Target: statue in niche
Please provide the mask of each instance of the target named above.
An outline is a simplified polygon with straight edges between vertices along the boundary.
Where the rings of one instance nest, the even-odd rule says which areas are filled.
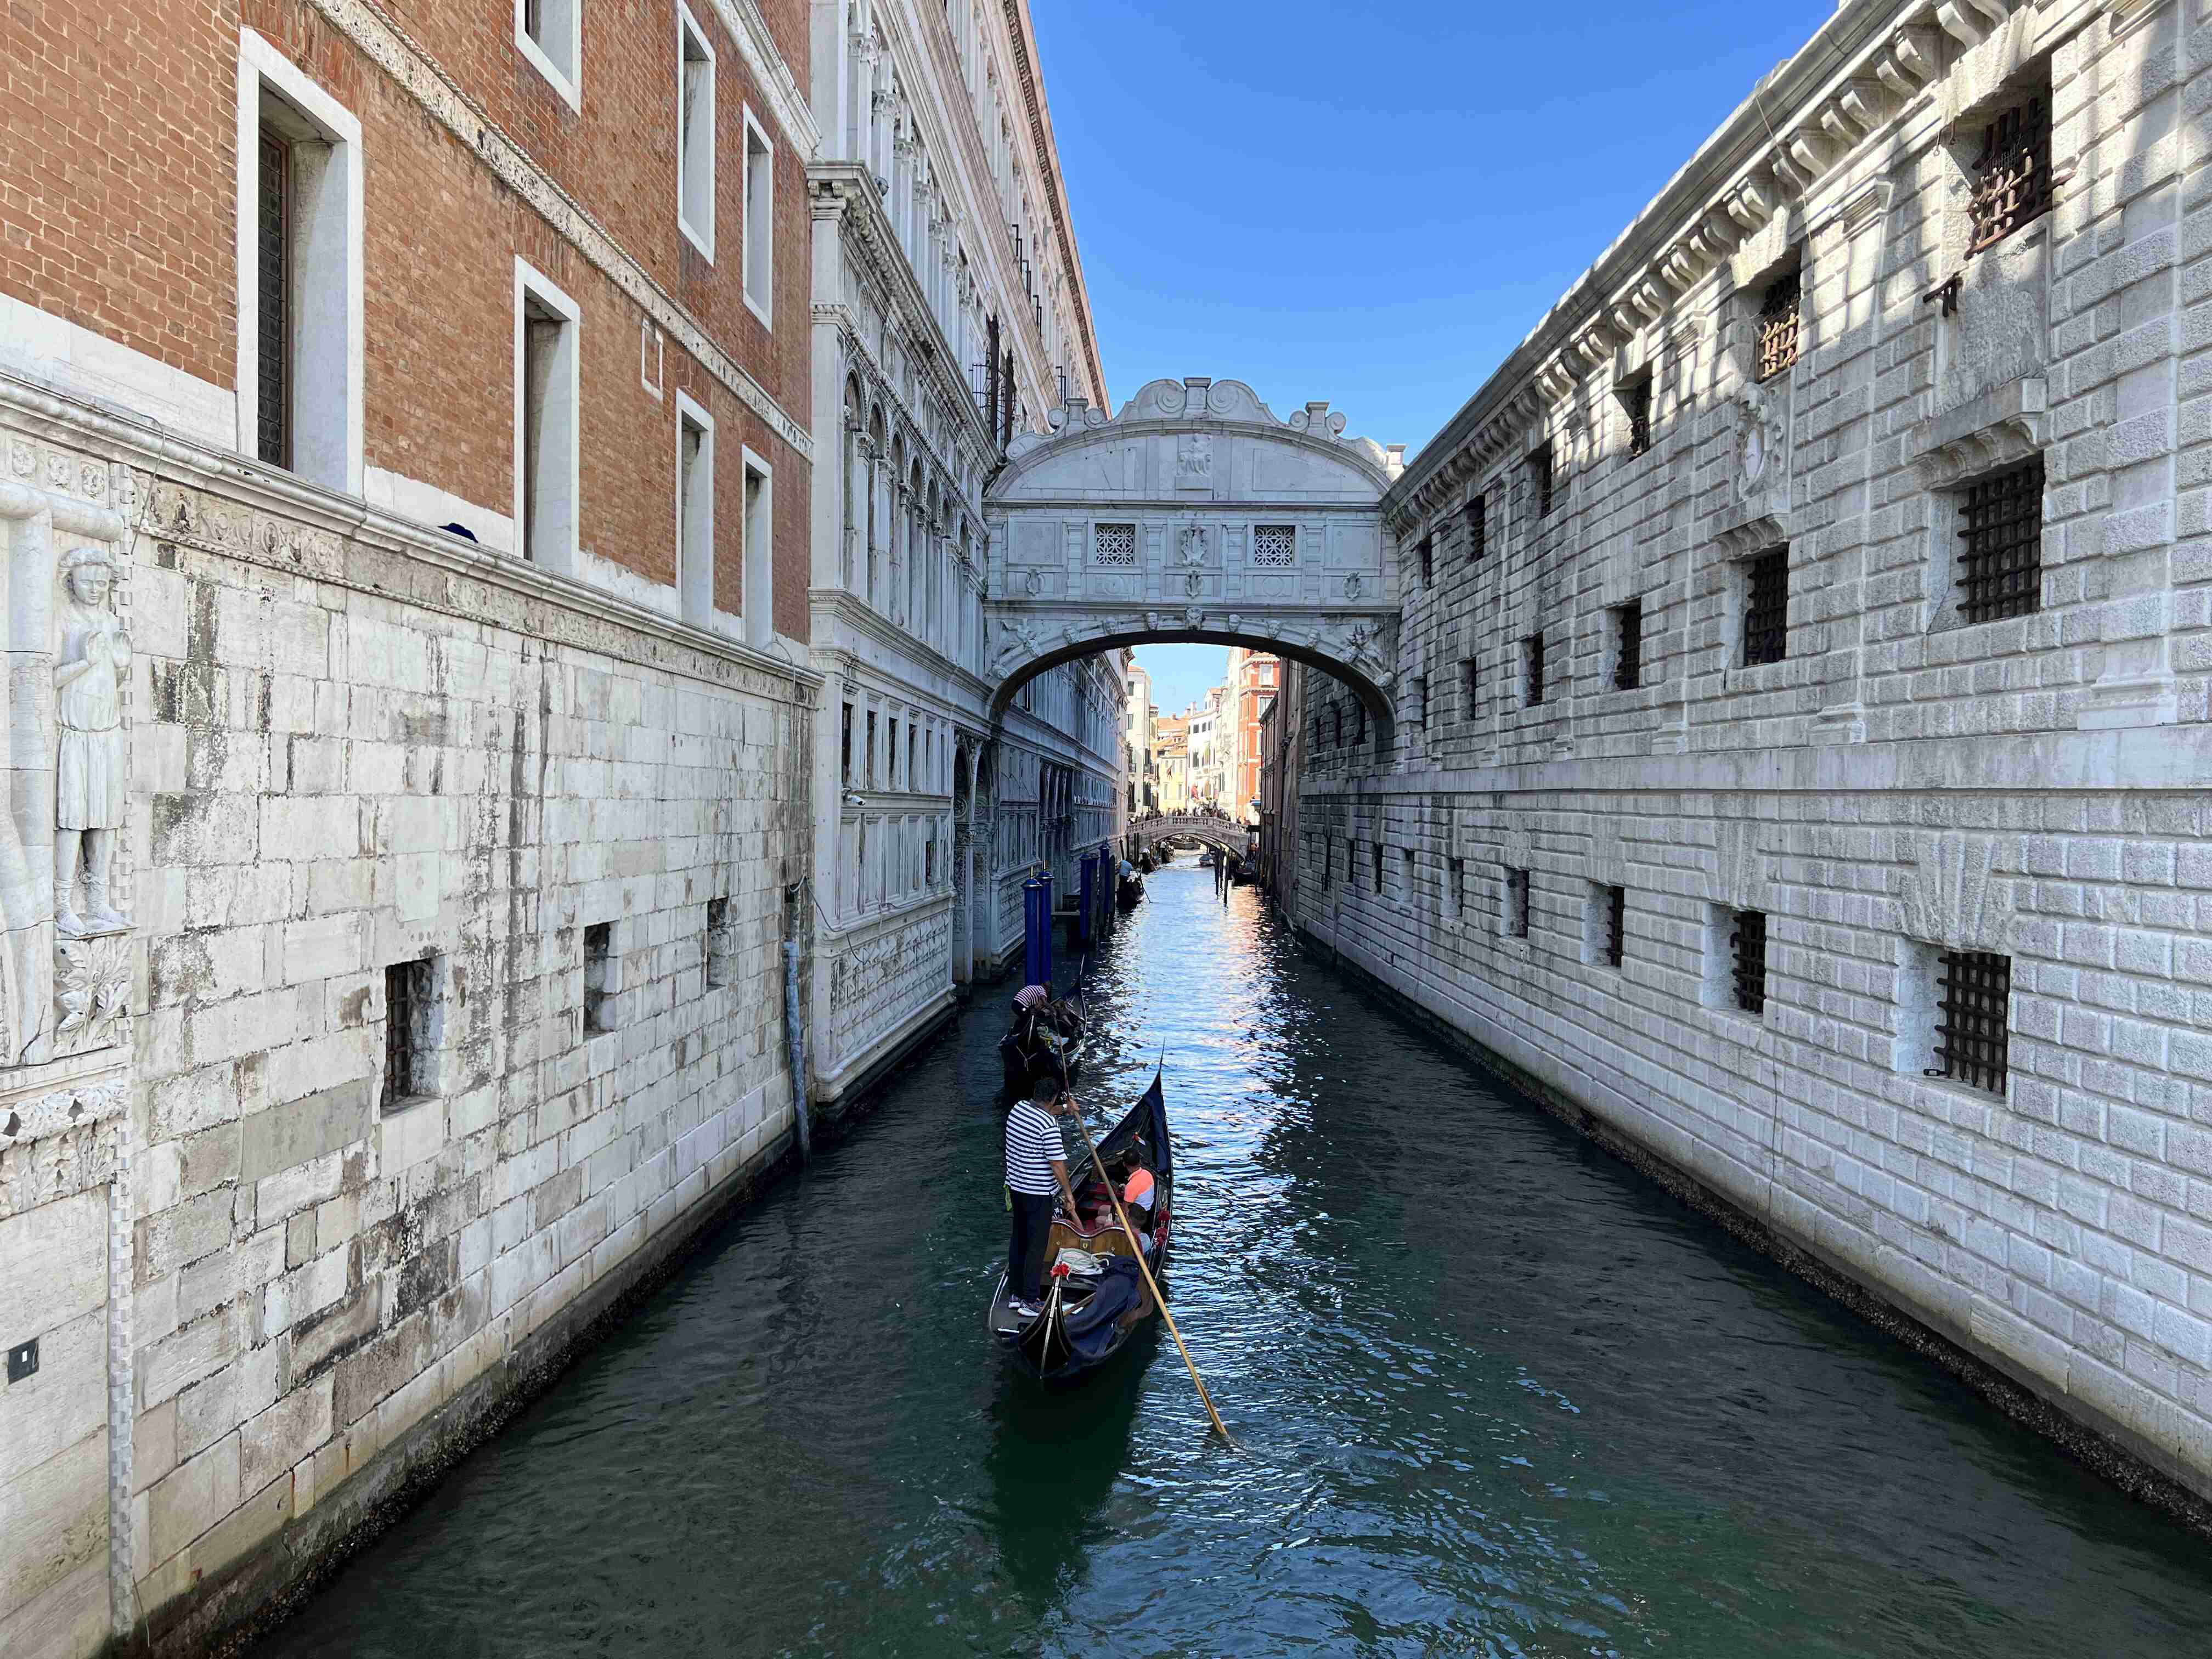
[[[125,737],[121,723],[121,689],[131,657],[128,636],[106,604],[115,574],[110,556],[94,546],[80,546],[64,556],[59,571],[67,597],[61,609],[55,677],[58,743],[54,881],[56,932],[69,939],[127,929],[131,922],[108,902],[108,875],[115,832],[125,824],[128,798]],[[74,904],[81,863],[87,903],[82,919]]]

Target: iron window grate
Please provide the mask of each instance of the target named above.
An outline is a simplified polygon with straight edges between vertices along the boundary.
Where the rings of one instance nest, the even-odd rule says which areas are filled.
[[[263,131],[258,144],[256,336],[258,343],[256,437],[258,459],[269,465],[289,468],[291,464],[290,380],[291,349],[289,294],[290,270],[290,149],[281,138]]]
[[[1414,681],[1414,692],[1418,712],[1418,724],[1425,733],[1429,728],[1429,681],[1426,676],[1416,676]]]
[[[1961,560],[1960,616],[1967,623],[2030,614],[2040,609],[2040,563],[2044,463],[2040,456],[1972,483],[1962,494],[1960,535],[1965,544]]]
[[[1622,690],[1635,689],[1640,684],[1642,605],[1639,599],[1615,609],[1618,644],[1613,678],[1614,687]]]
[[[1539,518],[1547,517],[1553,512],[1554,501],[1554,465],[1553,445],[1548,441],[1530,453],[1528,465],[1536,491],[1536,512]]]
[[[428,963],[415,960],[392,964],[386,969],[386,1037],[384,1077],[384,1109],[388,1111],[421,1091],[416,1036],[426,1000]]]
[[[2006,1092],[2008,1066],[2008,1033],[2010,986],[2010,957],[1980,951],[1945,951],[1940,958],[1941,1015],[1938,1027],[1934,1073],[2001,1095]]]
[[[1622,967],[1625,958],[1625,924],[1626,888],[1620,885],[1610,885],[1606,889],[1607,930],[1605,940],[1605,959],[1607,965],[1615,968]]]
[[[1527,660],[1526,701],[1530,708],[1543,703],[1545,692],[1545,651],[1544,636],[1538,633],[1527,637],[1524,642]]]
[[[1783,661],[1787,653],[1788,551],[1786,545],[1748,560],[1746,570],[1747,591],[1743,624],[1743,662],[1748,665]]]
[[[1468,556],[1470,562],[1481,561],[1487,554],[1486,502],[1484,495],[1478,494],[1470,498],[1466,507],[1468,542]]]
[[[1801,342],[1802,270],[1777,279],[1766,290],[1759,315],[1757,327],[1757,378],[1763,382],[1786,369],[1797,362]]]
[[[1628,453],[1632,458],[1647,453],[1651,443],[1652,380],[1647,375],[1624,388],[1620,395],[1620,400],[1627,415],[1629,428]]]
[[[2054,195],[2049,94],[2040,94],[1997,115],[1985,129],[1984,149],[1974,167],[1975,181],[1969,205],[1973,234],[1968,257],[1996,244],[2050,210]]]
[[[1511,868],[1507,873],[1508,931],[1511,937],[1528,938],[1530,931],[1530,873],[1527,869]]]
[[[1730,939],[1733,956],[1733,981],[1737,1007],[1755,1014],[1763,1013],[1766,994],[1767,915],[1759,912],[1737,911]]]

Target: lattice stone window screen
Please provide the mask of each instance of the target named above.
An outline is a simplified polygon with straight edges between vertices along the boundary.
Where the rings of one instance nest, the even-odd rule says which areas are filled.
[[[2006,1092],[2008,1066],[2008,1036],[2011,959],[2007,956],[1979,951],[1945,951],[1940,958],[1941,1016],[1937,1031],[1933,1073],[2002,1095]]]
[[[2040,456],[1972,483],[1960,494],[1959,534],[1964,543],[1960,568],[1960,615],[1966,623],[2033,613],[2040,608],[2040,563],[2044,462]]]
[[[1131,523],[1102,524],[1094,526],[1094,564],[1100,567],[1133,568],[1136,564],[1136,526]]]
[[[1759,315],[1757,336],[1757,378],[1763,382],[1793,365],[1799,356],[1801,332],[1802,271],[1792,271],[1768,286]]]
[[[1252,562],[1256,568],[1291,568],[1296,562],[1296,527],[1289,525],[1260,525],[1254,527]]]

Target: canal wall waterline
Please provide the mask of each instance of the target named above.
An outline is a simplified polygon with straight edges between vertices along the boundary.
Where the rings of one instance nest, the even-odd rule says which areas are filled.
[[[2212,1539],[2212,1475],[2172,1457],[2125,1423],[2052,1387],[2049,1380],[2015,1363],[1874,1266],[1831,1249],[1777,1215],[1759,1194],[1772,1185],[1729,1160],[1686,1158],[1666,1145],[1662,1125],[1614,1086],[1521,1039],[1470,1008],[1442,1008],[1404,987],[1357,944],[1334,939],[1304,922],[1285,918],[1304,948],[1430,1034],[1488,1069],[1547,1112],[1744,1243],[1950,1374],[2009,1418],[2038,1433],[2130,1496],[2156,1508],[2201,1535]]]

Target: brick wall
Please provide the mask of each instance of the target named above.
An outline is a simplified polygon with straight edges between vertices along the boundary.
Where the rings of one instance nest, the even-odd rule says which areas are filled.
[[[1540,1084],[2183,1485],[2212,1492],[2212,1066],[2204,1051],[2201,937],[2212,922],[2206,582],[2212,430],[2205,417],[2212,319],[2204,98],[2212,82],[2212,24],[2201,3],[2108,9],[2052,0],[1992,27],[1898,4],[1847,4],[1770,90],[1764,112],[1784,142],[1739,170],[1674,185],[1392,491],[1401,546],[1429,539],[1435,575],[1405,603],[1393,750],[1358,743],[1349,693],[1312,676],[1298,711],[1307,750],[1295,847],[1301,925]],[[2032,614],[1959,626],[1954,605],[1960,489],[2031,453],[2042,457],[2040,574]],[[2053,211],[1969,261],[1965,189],[1988,113],[2047,79],[2061,187]],[[1929,1072],[1936,957],[1951,949],[2009,958],[2009,1074],[2001,1093]],[[1744,556],[1787,546],[1787,656],[1743,660]],[[1752,329],[1769,283],[1802,261],[1803,351],[1794,367],[1757,382]],[[1768,915],[1767,1002],[1756,1015],[1732,1006],[1726,927],[1737,909]],[[1626,888],[1626,959],[1612,969],[1594,932],[1608,886]],[[1619,606],[1642,612],[1640,684],[1616,690]],[[1651,377],[1652,445],[1632,456],[1624,394]],[[1557,460],[1553,510],[1541,516],[1527,456],[1548,441]],[[1530,872],[1528,937],[1511,935],[1506,879]],[[1545,695],[1528,702],[1527,638],[1545,639]],[[1484,497],[1486,552],[1474,556],[1466,502]],[[1955,312],[1928,295],[1960,273]]]

